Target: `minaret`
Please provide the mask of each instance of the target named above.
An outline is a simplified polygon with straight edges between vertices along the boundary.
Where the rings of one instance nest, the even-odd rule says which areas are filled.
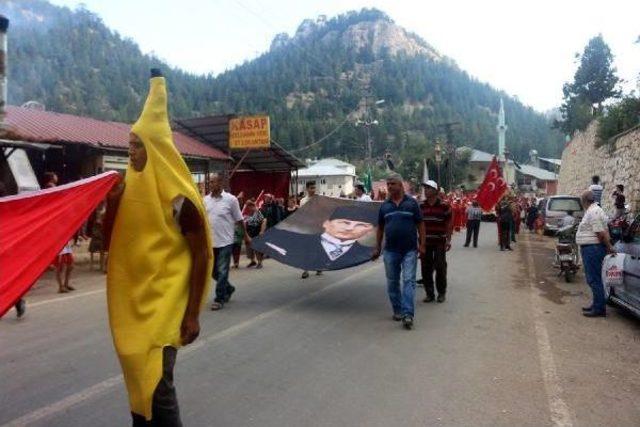
[[[504,157],[505,149],[505,135],[507,128],[505,120],[505,116],[503,100],[501,97],[500,102],[500,106],[498,122],[497,126],[498,134],[498,161],[503,162],[505,161],[505,155]]]

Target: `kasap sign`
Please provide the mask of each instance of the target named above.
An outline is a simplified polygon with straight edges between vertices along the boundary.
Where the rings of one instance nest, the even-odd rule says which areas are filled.
[[[269,116],[245,116],[231,119],[229,123],[229,149],[235,149],[269,148],[270,144],[270,125]]]

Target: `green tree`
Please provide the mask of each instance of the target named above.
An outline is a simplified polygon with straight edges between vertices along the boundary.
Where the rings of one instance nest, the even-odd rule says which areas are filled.
[[[569,134],[576,130],[583,130],[595,116],[601,114],[603,103],[609,99],[620,97],[621,91],[617,88],[620,81],[616,74],[616,69],[613,65],[613,53],[600,34],[589,41],[582,54],[577,54],[579,65],[572,83],[566,83],[563,87],[564,100],[560,110],[563,116],[563,120],[555,125]]]

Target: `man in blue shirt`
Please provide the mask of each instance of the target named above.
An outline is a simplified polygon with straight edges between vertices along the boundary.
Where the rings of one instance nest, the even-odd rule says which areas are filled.
[[[415,289],[416,283],[416,271],[418,252],[422,258],[425,252],[425,233],[420,208],[415,199],[406,195],[404,191],[402,176],[394,173],[387,178],[388,197],[383,203],[379,211],[377,235],[377,245],[372,258],[377,259],[381,253],[383,237],[385,237],[384,255],[383,256],[387,281],[387,290],[393,310],[393,320],[398,321],[402,320],[403,325],[407,330],[413,327]],[[402,291],[400,287],[400,281],[401,273],[403,282]]]

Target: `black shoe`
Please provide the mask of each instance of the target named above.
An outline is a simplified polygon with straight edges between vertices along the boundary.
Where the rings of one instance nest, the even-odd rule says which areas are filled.
[[[465,247],[465,248],[470,246],[467,244],[466,244],[462,246]]]
[[[403,320],[403,316],[399,314],[395,314],[392,316],[392,320],[395,321],[399,321]]]
[[[255,266],[258,264],[254,261],[251,261],[247,266],[247,268],[250,268]]]
[[[446,298],[445,294],[439,294],[436,301],[438,302],[436,303],[441,303],[445,302]]]
[[[514,251],[513,250],[511,247],[507,247],[506,250],[510,251]]]
[[[416,284],[422,284],[420,285],[424,284],[424,280],[422,277],[420,280],[419,278],[416,282]]]
[[[224,300],[223,302],[226,303],[228,303],[233,293],[235,292],[236,288],[230,285],[229,284],[229,289],[227,295]]]
[[[316,271],[316,274],[317,276],[322,275],[322,271]]]
[[[588,317],[606,317],[606,311],[598,312],[591,310],[592,311],[587,311],[583,312],[583,316]]]
[[[410,316],[404,316],[402,319],[402,324],[405,329],[410,330],[413,328],[413,318]]]
[[[15,306],[17,313],[17,318],[20,318],[25,314],[26,310],[26,303],[24,299],[20,299]]]
[[[308,271],[304,271],[302,274],[301,278],[304,279],[305,279],[309,277],[309,275]]]
[[[436,298],[432,295],[427,295],[423,300],[424,303],[430,303],[434,301],[435,299]]]
[[[593,307],[591,306],[587,306],[589,307],[582,307],[582,311],[584,312],[588,312],[593,310]]]

